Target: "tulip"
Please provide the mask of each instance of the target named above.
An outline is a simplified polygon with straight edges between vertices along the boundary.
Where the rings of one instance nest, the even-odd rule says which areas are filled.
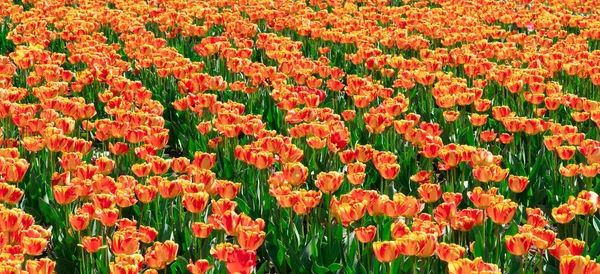
[[[505,236],[505,244],[508,252],[516,256],[521,256],[527,254],[532,244],[532,233],[524,233],[522,234],[517,234],[513,236]]]
[[[400,252],[398,244],[396,241],[386,241],[384,242],[374,242],[373,245],[373,251],[378,261],[385,263],[393,261],[400,255]]]
[[[326,173],[322,172],[317,175],[316,179],[315,184],[323,193],[328,194],[333,193],[339,189],[344,180],[343,174],[338,172],[333,171]]]
[[[527,177],[510,175],[508,179],[508,183],[509,187],[512,191],[516,193],[520,193],[524,191],[527,186],[529,182],[529,180]]]
[[[424,183],[426,184],[421,184],[418,189],[418,192],[425,203],[433,203],[437,201],[441,197],[442,193],[441,189],[439,185],[440,184],[436,184]]]
[[[210,266],[208,261],[204,259],[201,259],[193,263],[191,259],[190,258],[187,268],[188,271],[193,274],[203,274],[205,273],[212,268],[214,266]]]
[[[371,226],[365,227],[359,227],[354,230],[355,235],[358,241],[362,243],[367,243],[372,242],[374,238],[377,231],[376,227],[372,225]]]
[[[443,243],[439,243],[437,249],[437,253],[440,260],[447,262],[451,262],[455,261],[459,259],[463,256],[465,252],[465,248],[459,245],[453,244]]]
[[[505,199],[500,202],[493,203],[493,204],[485,210],[487,214],[494,223],[499,224],[506,224],[512,220],[516,212],[518,206],[519,205],[509,199]]]

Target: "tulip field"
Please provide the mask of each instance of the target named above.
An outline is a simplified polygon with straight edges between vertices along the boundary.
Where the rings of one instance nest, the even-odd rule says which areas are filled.
[[[600,0],[58,0],[0,0],[0,274],[267,273],[356,273],[485,274],[502,273],[600,274],[600,197],[600,31]]]

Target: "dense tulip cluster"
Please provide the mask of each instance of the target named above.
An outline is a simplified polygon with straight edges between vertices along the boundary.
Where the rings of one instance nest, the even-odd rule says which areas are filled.
[[[247,1],[0,0],[0,273],[339,273],[600,273],[600,220],[598,216],[600,159],[600,24],[600,5],[597,1],[487,0],[373,0]]]

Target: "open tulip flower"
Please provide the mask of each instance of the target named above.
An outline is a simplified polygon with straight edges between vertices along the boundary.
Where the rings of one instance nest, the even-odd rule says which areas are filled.
[[[505,1],[393,0],[381,1],[209,0],[205,1],[49,0],[0,1],[0,273],[408,273],[600,273],[599,179],[600,167],[600,6],[593,1],[562,1],[518,0]]]

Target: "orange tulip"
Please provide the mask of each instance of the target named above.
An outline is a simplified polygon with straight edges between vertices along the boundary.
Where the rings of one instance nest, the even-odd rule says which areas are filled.
[[[519,205],[509,199],[505,199],[501,201],[494,203],[485,210],[487,214],[494,223],[499,224],[506,224],[512,220],[516,212],[518,206]]]
[[[400,165],[395,163],[391,164],[383,163],[385,164],[380,164],[377,168],[380,174],[384,179],[388,180],[392,180],[396,178],[400,170]]]
[[[418,189],[418,192],[425,203],[433,203],[437,201],[441,197],[442,193],[440,186],[438,184],[424,183],[426,184],[421,184]]]
[[[300,163],[286,163],[283,167],[283,174],[286,181],[293,186],[297,187],[301,185],[305,182],[308,177],[309,172],[308,168]]]
[[[542,250],[547,249],[554,244],[556,237],[556,233],[550,230],[545,230],[541,228],[534,228],[532,231],[532,236],[533,234],[532,241],[533,245]]]
[[[75,214],[77,215],[70,214],[69,217],[69,221],[73,229],[77,231],[81,231],[86,229],[89,223],[89,215],[85,213],[83,214]]]
[[[371,226],[365,227],[359,227],[354,230],[355,235],[358,241],[362,243],[367,243],[372,242],[374,238],[377,231],[376,227],[372,225]]]
[[[385,263],[393,261],[400,255],[399,244],[395,241],[387,241],[383,242],[373,242],[373,251],[378,261]]]
[[[572,158],[574,156],[575,152],[575,147],[573,146],[559,146],[555,148],[556,152],[560,159],[564,160],[568,160]]]
[[[407,235],[411,232],[410,230],[402,220],[399,219],[394,221],[391,225],[391,227],[390,231],[392,239],[398,239],[403,237]]]
[[[192,231],[195,237],[202,238],[206,238],[210,235],[212,231],[212,227],[210,224],[206,224],[201,222],[196,222],[191,224]]]
[[[29,274],[47,274],[54,273],[54,269],[56,265],[56,262],[46,258],[41,258],[43,259],[35,260],[27,260],[26,265],[26,269],[28,273]]]
[[[487,191],[482,191],[484,190],[480,187],[476,187],[472,190],[474,191],[467,192],[467,194],[469,198],[477,208],[485,209],[489,207],[496,197],[497,188],[491,188]]]
[[[505,244],[508,252],[516,256],[521,256],[527,254],[532,244],[532,233],[524,233],[522,234],[518,234],[511,236],[505,236]]]
[[[596,261],[590,261],[589,255],[585,257],[577,255],[566,255],[560,258],[560,273],[562,274],[589,273],[593,273],[589,271],[590,268],[595,267]],[[594,272],[595,274],[599,272]]]
[[[569,222],[575,218],[575,209],[576,209],[574,205],[567,204],[563,204],[558,207],[552,209],[552,213],[551,214],[553,217],[558,223],[565,224]]]
[[[315,185],[324,193],[329,194],[333,193],[339,189],[344,180],[343,174],[338,172],[333,171],[327,173],[321,172],[316,176]]]
[[[128,234],[123,232],[117,232],[113,235],[112,239],[108,239],[109,245],[114,254],[119,255],[131,255],[138,251],[139,247],[139,240],[133,235]],[[94,240],[91,237],[90,240]],[[84,246],[85,248],[85,241]]]
[[[256,252],[252,250],[235,249],[227,256],[226,265],[227,270],[231,273],[250,274],[253,270],[255,268],[257,259],[256,256]]]
[[[464,254],[466,250],[462,246],[450,243],[451,244],[445,243],[440,243],[437,247],[437,253],[440,260],[447,262],[452,262],[457,260],[461,258]]]
[[[193,263],[191,259],[190,258],[187,268],[188,271],[193,274],[203,274],[205,273],[212,268],[214,266],[210,266],[208,261],[204,259],[201,259]]]
[[[199,213],[203,212],[206,208],[208,204],[210,197],[208,193],[204,192],[200,191],[202,192],[192,193],[188,193],[184,194],[182,203],[187,210],[192,213]]]
[[[512,191],[516,193],[520,193],[524,191],[527,186],[529,182],[529,178],[522,176],[516,176],[510,175],[508,179],[508,183],[509,187]]]
[[[247,250],[257,250],[264,241],[266,235],[264,231],[255,231],[247,230],[242,228],[238,230],[238,242],[240,246],[241,247]]]
[[[559,260],[561,260],[562,257],[570,255],[576,256],[582,254],[585,247],[585,242],[575,239],[571,238],[567,238],[563,240],[557,239],[555,241],[555,245],[549,248],[550,254]]]
[[[396,240],[398,243],[398,249],[400,250],[400,254],[407,256],[416,256],[424,258],[432,256],[435,252],[437,247],[437,239],[436,235],[420,232],[412,232],[407,235]]]

